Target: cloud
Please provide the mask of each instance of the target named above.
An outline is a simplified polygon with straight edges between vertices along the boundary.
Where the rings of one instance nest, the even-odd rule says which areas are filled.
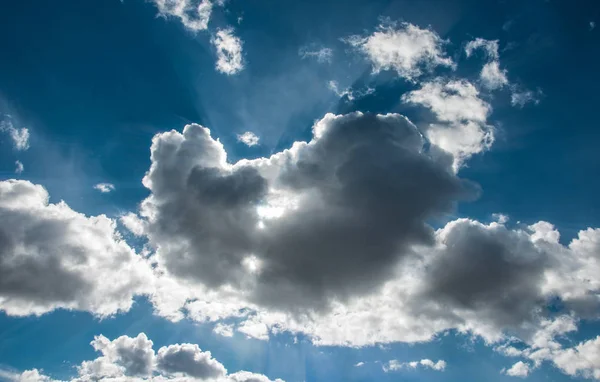
[[[352,101],[358,98],[362,98],[363,97],[374,93],[375,89],[369,87],[365,90],[353,90],[350,88],[340,89],[338,83],[332,80],[327,83],[329,88],[329,89],[333,91],[338,97],[347,99],[347,101]]]
[[[295,142],[292,148],[265,158],[228,164],[223,146],[209,135],[209,130],[197,125],[186,125],[183,134],[173,131],[155,136],[152,147],[152,165],[143,182],[153,194],[142,203],[141,215],[146,219],[149,242],[156,249],[156,262],[174,277],[211,288],[233,287],[242,289],[251,302],[280,309],[326,309],[333,298],[342,299],[368,292],[390,277],[390,270],[407,253],[411,244],[433,242],[433,230],[424,220],[450,211],[455,201],[470,194],[471,186],[453,173],[446,159],[437,161],[424,151],[422,137],[414,125],[404,117],[396,114],[380,115],[354,113],[343,116],[328,115],[313,126],[314,136],[310,143]],[[252,255],[258,265],[253,272],[247,266],[247,259]]]
[[[168,381],[180,382],[189,381],[224,382],[285,382],[280,379],[271,380],[264,375],[243,371],[229,374],[223,365],[211,356],[210,352],[201,350],[196,344],[177,344],[161,347],[156,354],[153,348],[153,343],[143,332],[136,337],[122,336],[112,341],[101,335],[95,337],[91,344],[102,355],[92,361],[83,361],[77,368],[78,375],[70,382],[112,382],[116,381],[131,382]],[[0,375],[11,381],[20,382],[59,382],[43,374],[37,369],[32,369],[19,374],[15,373],[2,372]]]
[[[237,137],[238,142],[241,142],[250,147],[258,145],[260,140],[258,136],[252,132],[248,131],[242,134],[238,134]]]
[[[175,375],[180,374],[203,380],[207,380],[220,378],[226,375],[227,371],[224,366],[213,358],[210,352],[202,352],[198,345],[192,344],[180,344],[159,348],[157,359],[157,368],[166,373]]]
[[[402,96],[402,101],[411,104],[421,105],[431,110],[439,122],[431,124],[426,128],[425,133],[430,142],[454,156],[454,167],[456,171],[470,156],[484,151],[490,147],[494,140],[494,128],[487,123],[487,119],[492,110],[491,105],[480,98],[478,89],[466,80],[447,80],[439,79],[423,83],[420,88],[407,93]]]
[[[116,223],[104,215],[88,217],[74,211],[65,202],[49,203],[49,195],[44,188],[26,181],[7,180],[0,182],[0,309],[10,315],[42,314],[58,308],[85,310],[100,316],[106,316],[129,309],[133,301],[133,296],[151,291],[153,278],[149,267],[122,239],[116,229]]]
[[[519,377],[524,378],[528,376],[530,372],[530,366],[526,363],[520,361],[516,363],[510,368],[505,371],[506,375],[515,377]]]
[[[15,173],[17,174],[21,174],[24,170],[24,166],[22,162],[18,160],[16,161],[15,162]]]
[[[480,38],[474,40],[467,43],[465,50],[467,57],[470,57],[474,51],[479,49],[484,50],[489,61],[484,65],[480,73],[481,84],[486,88],[490,90],[496,90],[508,84],[507,71],[504,69],[500,69],[499,56],[499,47],[498,40],[487,40]]]
[[[410,23],[401,23],[399,26],[395,24],[387,25],[380,25],[374,33],[366,37],[360,36],[352,36],[344,40],[349,44],[363,53],[371,62],[375,73],[384,70],[394,70],[399,76],[409,80],[413,80],[422,75],[424,70],[428,71],[437,66],[456,67],[451,58],[447,57],[443,51],[443,45],[447,42],[440,38],[438,34],[428,29],[422,29]]]
[[[300,48],[298,52],[299,56],[303,59],[311,58],[316,59],[318,63],[331,63],[333,58],[333,50],[330,48],[322,47],[317,49],[310,46],[305,46]]]
[[[0,131],[8,134],[12,140],[15,149],[19,151],[23,151],[29,149],[29,142],[30,134],[28,128],[15,128],[12,122],[8,119],[3,119],[5,120],[0,121]]]
[[[402,363],[397,360],[391,360],[386,364],[383,365],[383,369],[386,373],[396,371],[403,369],[415,369],[419,367],[432,369],[438,371],[444,371],[447,365],[447,364],[444,360],[440,360],[436,362],[429,359],[421,359],[423,360]]]
[[[102,193],[109,193],[115,190],[115,186],[113,184],[109,183],[99,183],[95,185],[94,184],[94,188]]]
[[[354,365],[356,367],[360,367],[364,366],[365,363],[363,362],[359,362]]]
[[[220,72],[229,75],[233,75],[238,73],[244,69],[243,55],[242,50],[242,43],[241,39],[233,34],[233,28],[218,30],[211,39],[211,42],[216,50],[217,56],[216,69]]]
[[[209,0],[203,0],[197,4],[191,0],[152,0],[158,9],[160,15],[167,17],[172,17],[176,18],[188,29],[194,31],[198,31],[207,30],[213,7],[213,3]]]
[[[591,31],[595,29],[596,25],[597,24],[593,21],[590,21],[589,24],[589,30]]]
[[[234,326],[220,323],[218,323],[213,329],[213,333],[226,337],[232,337],[234,333]]]
[[[521,90],[516,86],[512,88],[511,99],[511,105],[516,107],[523,108],[526,104],[531,103],[535,104],[535,105],[539,104],[541,96],[543,95],[542,91],[538,89],[536,92],[529,90]]]

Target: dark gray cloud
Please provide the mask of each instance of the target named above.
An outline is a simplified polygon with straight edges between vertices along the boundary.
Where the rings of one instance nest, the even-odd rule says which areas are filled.
[[[252,284],[249,297],[256,302],[281,308],[324,308],[331,298],[343,299],[370,291],[392,276],[391,269],[414,243],[433,243],[433,230],[426,222],[452,210],[454,202],[471,194],[473,187],[456,176],[451,167],[451,160],[439,154],[433,159],[425,150],[423,137],[412,123],[400,115],[375,115],[355,113],[344,116],[329,115],[315,125],[315,138],[309,143],[296,143],[292,149],[258,160],[227,164],[225,151],[220,143],[211,138],[208,130],[197,125],[187,125],[182,134],[171,132],[155,136],[152,148],[152,166],[144,181],[153,193],[142,205],[142,214],[148,218],[147,232],[151,242],[157,248],[157,260],[173,275],[214,287],[227,284],[237,286]],[[254,255],[261,270],[249,275],[243,260]],[[275,218],[259,213],[260,208],[280,208]],[[273,207],[279,199],[285,200],[284,206]]]
[[[157,357],[157,368],[163,372],[170,374],[175,374],[179,373],[203,380],[210,379],[215,379],[226,375],[227,371],[222,364],[217,361],[212,357],[210,352],[202,352],[200,348],[194,344],[178,344],[160,348]]]

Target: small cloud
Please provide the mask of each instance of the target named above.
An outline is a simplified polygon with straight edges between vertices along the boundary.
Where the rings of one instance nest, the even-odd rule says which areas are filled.
[[[397,360],[391,360],[386,364],[383,365],[383,370],[387,373],[392,371],[396,371],[400,370],[404,368],[408,369],[427,368],[438,371],[444,371],[447,365],[447,363],[443,360],[439,360],[435,362],[429,359],[423,359],[419,361],[404,362],[400,362]]]
[[[20,174],[24,171],[24,167],[23,163],[18,160],[16,161],[15,162],[15,172],[16,174]]]
[[[115,190],[115,186],[113,184],[107,183],[99,183],[94,186],[94,188],[102,193],[109,193]]]
[[[10,120],[5,120],[0,123],[0,132],[4,132],[8,134],[11,138],[13,142],[15,149],[21,151],[27,150],[29,147],[29,142],[30,134],[28,128],[15,128]]]
[[[242,50],[242,43],[241,39],[233,34],[233,29],[230,28],[218,30],[211,40],[211,42],[216,49],[217,57],[216,69],[220,72],[229,75],[233,75],[238,73],[244,69],[243,55]]]
[[[589,30],[591,31],[595,29],[596,25],[597,24],[593,21],[590,21],[589,24]]]
[[[248,131],[242,134],[238,134],[237,137],[238,142],[241,142],[250,147],[257,145],[258,145],[259,141],[260,138],[252,132]]]
[[[509,217],[507,215],[500,213],[493,213],[492,216],[493,219],[497,221],[496,222],[500,224],[504,224],[508,222],[509,221]]]
[[[362,98],[363,97],[371,94],[375,92],[375,89],[369,87],[365,90],[360,90],[354,91],[350,88],[340,89],[338,84],[335,80],[328,81],[328,88],[334,92],[338,97],[342,98],[346,97],[348,101],[352,101],[358,98]]]
[[[530,372],[530,368],[529,364],[520,361],[516,363],[508,370],[504,369],[502,372],[507,375],[510,376],[524,378],[528,376]]]
[[[299,49],[299,54],[302,59],[310,58],[314,58],[320,63],[331,63],[333,56],[333,49],[324,47],[319,49],[315,49],[311,50],[310,48],[305,46]]]
[[[357,367],[361,367],[364,366],[365,363],[363,362],[359,362],[353,366]]]
[[[213,333],[226,337],[233,337],[233,325],[218,323],[218,325],[217,323],[213,329]]]
[[[511,105],[515,107],[523,108],[526,104],[531,103],[535,104],[535,105],[539,104],[540,100],[544,93],[539,89],[535,92],[530,90],[519,90],[516,86],[511,89],[512,92],[511,97]]]

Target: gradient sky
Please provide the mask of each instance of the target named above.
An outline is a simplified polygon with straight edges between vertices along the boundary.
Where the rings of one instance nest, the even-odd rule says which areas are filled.
[[[600,191],[597,112],[600,71],[599,2],[546,0],[424,1],[61,0],[0,1],[0,381],[145,381],[150,380],[254,382],[278,381],[547,381],[600,380]]]

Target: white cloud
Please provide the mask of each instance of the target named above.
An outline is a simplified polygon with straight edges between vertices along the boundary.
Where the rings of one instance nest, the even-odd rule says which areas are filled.
[[[102,193],[109,193],[115,190],[115,186],[113,184],[109,183],[99,183],[95,185],[94,184],[94,188]]]
[[[467,57],[471,56],[475,50],[481,49],[484,50],[489,61],[484,65],[480,73],[481,84],[486,88],[490,90],[495,90],[501,88],[506,85],[508,85],[507,70],[500,68],[499,57],[499,47],[498,40],[487,40],[480,38],[478,38],[466,44],[465,49]]]
[[[150,268],[122,239],[116,229],[116,222],[103,215],[88,217],[74,211],[64,202],[49,204],[49,195],[44,188],[26,181],[8,180],[0,183],[0,309],[10,315],[42,314],[60,307],[88,311],[100,316],[106,316],[129,309],[133,301],[133,296],[151,291],[153,279]]]
[[[298,52],[299,56],[304,59],[308,58],[312,58],[317,60],[317,62],[322,63],[331,63],[333,58],[333,51],[331,48],[323,47],[316,49],[311,48],[311,46],[306,46],[300,48]]]
[[[504,69],[500,69],[498,61],[491,61],[484,65],[480,74],[480,78],[482,82],[483,86],[490,90],[498,89],[508,84],[507,71]]]
[[[22,162],[18,160],[16,161],[15,162],[15,173],[17,174],[21,174],[24,170],[24,166]]]
[[[232,337],[234,333],[233,332],[234,328],[233,325],[229,325],[220,323],[217,323],[213,329],[213,333],[226,337]]]
[[[494,140],[494,128],[487,124],[487,119],[492,110],[491,105],[480,98],[478,89],[467,81],[454,80],[448,81],[440,79],[436,80],[424,83],[421,88],[403,95],[402,100],[407,103],[421,105],[430,109],[439,122],[432,124],[426,129],[425,134],[432,144],[453,155],[454,159],[454,165],[455,171],[471,156],[490,148]]]
[[[15,149],[21,151],[27,150],[29,147],[29,142],[30,134],[28,128],[15,128],[9,118],[4,120],[0,122],[0,131],[8,134],[12,140]]]
[[[369,87],[365,90],[353,90],[350,88],[340,89],[338,83],[332,79],[328,84],[329,89],[333,91],[337,96],[341,98],[346,98],[349,102],[354,100],[374,93],[375,89]]]
[[[528,376],[530,372],[530,365],[521,361],[519,361],[516,363],[510,368],[505,371],[506,375],[515,377],[519,377],[524,378]]]
[[[371,62],[375,73],[384,70],[394,70],[400,76],[409,80],[413,80],[423,74],[424,69],[430,70],[437,66],[455,67],[454,62],[443,51],[443,46],[446,42],[433,31],[428,29],[422,29],[410,23],[401,23],[398,28],[394,25],[382,25],[372,34],[366,37],[358,36],[350,36],[345,41],[365,54]]]
[[[177,382],[194,381],[217,382],[285,382],[280,379],[271,380],[265,375],[243,371],[228,373],[225,367],[207,351],[202,351],[196,344],[175,344],[161,347],[156,353],[153,349],[153,343],[143,332],[136,337],[122,336],[112,341],[101,335],[95,337],[91,344],[102,355],[93,360],[83,362],[77,366],[78,375],[69,381],[74,382],[148,382],[152,381],[165,382],[170,381]],[[0,376],[15,382],[60,382],[42,374],[37,368],[19,373],[0,371]]]
[[[443,360],[439,360],[435,362],[429,359],[423,359],[419,361],[404,362],[400,362],[397,360],[391,360],[386,364],[383,365],[383,369],[386,373],[396,371],[403,369],[415,369],[419,367],[432,369],[438,371],[444,371],[447,365],[447,363]]]
[[[238,73],[244,69],[243,55],[242,50],[242,43],[241,39],[233,34],[233,29],[221,29],[216,32],[211,39],[211,42],[216,50],[217,56],[216,69],[220,72],[229,75],[233,75]]]
[[[360,367],[364,366],[365,363],[361,361],[361,362],[356,363],[354,366],[356,367]]]
[[[258,145],[260,140],[258,136],[252,132],[248,131],[242,134],[238,134],[237,137],[238,142],[241,142],[250,147]]]
[[[590,21],[589,24],[589,30],[591,31],[595,29],[596,25],[597,24],[593,21]]]
[[[176,17],[188,30],[197,31],[206,30],[211,16],[213,4],[210,0],[202,0],[201,2],[197,3],[190,0],[152,0],[159,10],[159,14],[165,17]]]

